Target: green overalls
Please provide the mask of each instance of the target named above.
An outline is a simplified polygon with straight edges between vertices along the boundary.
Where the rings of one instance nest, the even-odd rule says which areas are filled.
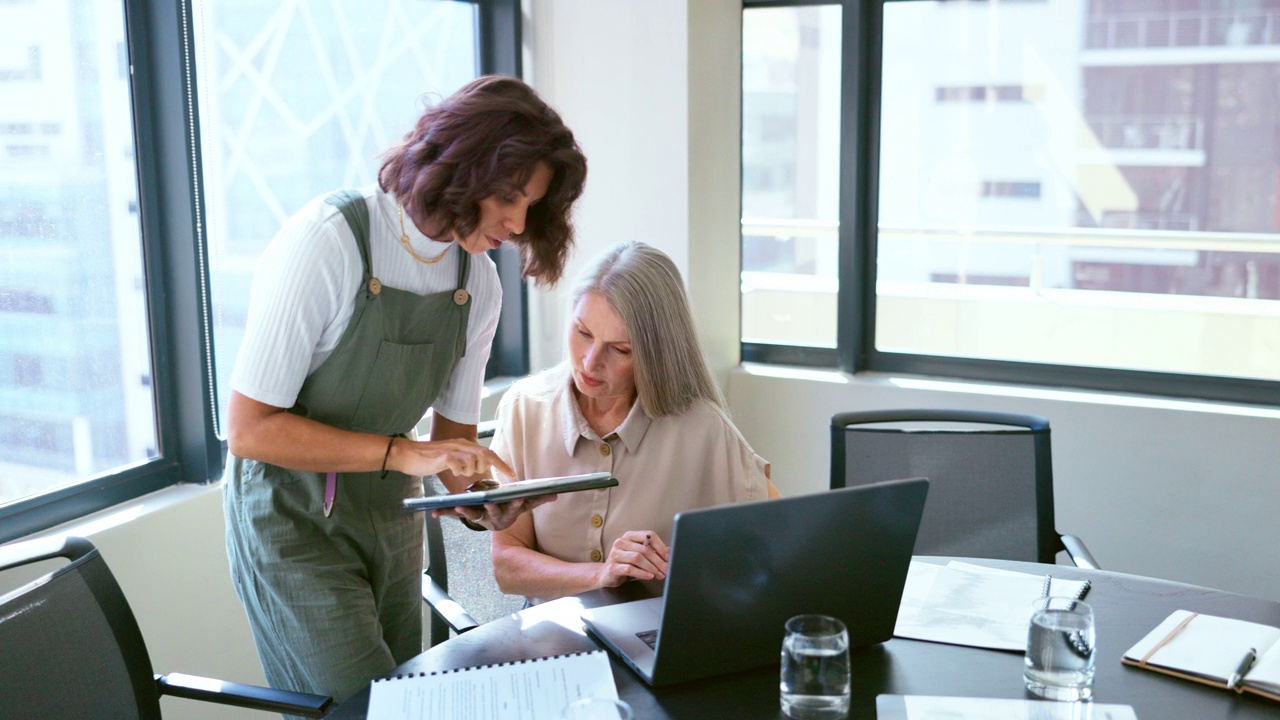
[[[234,457],[224,493],[228,553],[233,581],[246,610],[268,683],[274,687],[330,695],[339,701],[422,651],[422,612],[423,524],[420,516],[404,512],[402,499],[423,496],[422,479],[395,472],[340,473],[330,514],[325,515],[325,473],[297,471]],[[410,433],[433,403],[465,350],[471,300],[465,289],[470,257],[460,246],[456,289],[424,296],[384,286],[371,274],[368,207],[362,195],[344,190],[325,199],[341,209],[357,240],[363,264],[363,281],[349,325],[331,355],[304,382],[292,412],[335,427],[390,436]]]

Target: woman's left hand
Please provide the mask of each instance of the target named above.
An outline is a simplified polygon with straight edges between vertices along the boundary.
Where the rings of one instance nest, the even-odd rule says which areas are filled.
[[[432,513],[437,517],[455,516],[482,526],[490,531],[498,531],[506,529],[523,513],[548,502],[554,501],[557,495],[545,495],[537,497],[513,500],[503,503],[489,503],[482,506],[461,506],[436,510]]]

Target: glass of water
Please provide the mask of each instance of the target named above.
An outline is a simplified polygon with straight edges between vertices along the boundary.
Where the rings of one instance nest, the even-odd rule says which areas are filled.
[[[1052,700],[1077,701],[1091,698],[1095,666],[1095,627],[1093,610],[1087,603],[1067,597],[1048,597],[1035,600],[1029,628],[1024,670],[1024,678],[1027,689],[1035,695]]]
[[[847,717],[850,701],[850,667],[847,627],[839,620],[826,615],[798,615],[787,621],[781,655],[780,702],[784,714],[795,720],[825,720]]]

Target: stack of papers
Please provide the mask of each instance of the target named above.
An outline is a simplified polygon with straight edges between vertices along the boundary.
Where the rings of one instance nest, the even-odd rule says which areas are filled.
[[[1033,601],[1043,595],[1045,576],[991,568],[952,560],[946,567],[912,560],[904,590],[894,635],[898,637],[959,645],[1025,652]],[[1051,582],[1049,595],[1079,597],[1086,585],[1084,581],[1068,580],[1054,577]]]
[[[542,718],[558,718],[566,705],[580,697],[618,698],[608,656],[602,649],[547,657],[451,670],[400,675],[373,680],[367,718],[381,720],[419,720],[423,718],[466,718],[470,720],[538,720]]]

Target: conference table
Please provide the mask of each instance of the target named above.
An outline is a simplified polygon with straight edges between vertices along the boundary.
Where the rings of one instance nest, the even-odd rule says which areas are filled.
[[[1132,705],[1139,720],[1167,718],[1222,719],[1280,718],[1280,703],[1248,694],[1243,695],[1120,664],[1121,654],[1175,610],[1184,609],[1280,627],[1280,603],[1192,585],[1120,573],[1023,562],[955,558],[991,567],[1093,582],[1087,600],[1095,609],[1097,632],[1094,702]],[[852,689],[849,719],[876,719],[876,696],[882,694],[1030,699],[1022,683],[1023,654],[896,638],[851,652]],[[490,622],[429,649],[395,670],[394,674],[438,671],[594,649],[599,646],[584,630],[579,618],[583,609],[642,597],[642,585],[631,584],[545,603]],[[615,657],[610,658],[618,695],[632,706],[636,720],[727,718],[741,720],[786,718],[779,709],[778,663],[750,671],[652,689]],[[338,719],[366,718],[368,687],[335,708],[327,717]],[[951,558],[915,558],[943,564]]]

